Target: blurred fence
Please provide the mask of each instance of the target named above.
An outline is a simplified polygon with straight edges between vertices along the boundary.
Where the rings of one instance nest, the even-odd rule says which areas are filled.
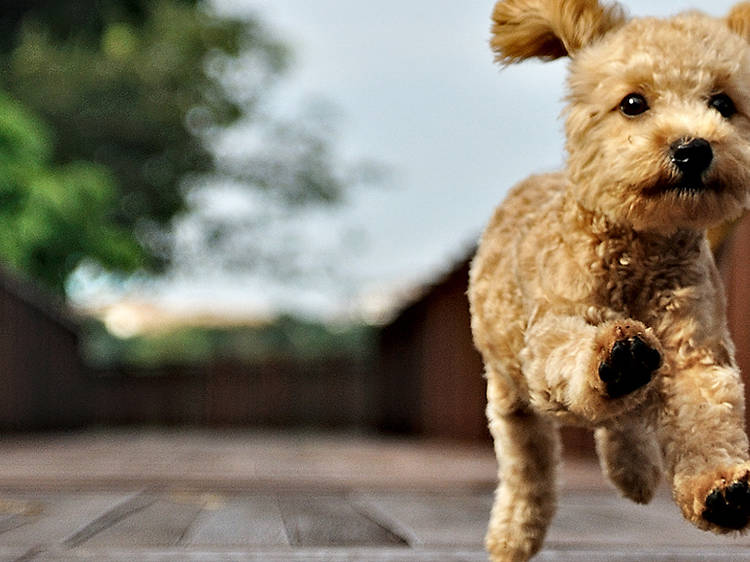
[[[717,260],[724,284],[728,304],[727,315],[727,321],[736,349],[735,355],[737,363],[743,375],[745,386],[746,403],[750,406],[750,214],[746,214],[744,218],[736,223],[730,233],[717,247]],[[746,417],[750,428],[750,408],[746,408]]]
[[[19,281],[7,272],[0,269],[0,428],[36,428],[78,425],[86,421],[86,405],[85,382],[82,376],[84,368],[77,352],[78,342],[76,331],[46,296],[35,291],[33,287]]]
[[[260,363],[218,362],[201,365],[177,365],[135,370],[131,367],[98,372],[88,376],[87,389],[91,406],[90,421],[100,424],[186,424],[219,426],[234,425],[295,426],[332,426],[363,427],[372,425],[375,413],[369,389],[368,366],[355,361],[343,360],[326,360],[301,362],[277,360]]]
[[[358,359],[281,360],[250,363],[234,362],[177,365],[148,369],[131,366],[97,371],[89,368],[80,360],[77,328],[49,297],[0,268],[0,429],[13,430],[66,428],[86,425],[145,424],[322,426],[365,427],[374,425],[376,407],[370,365]]]
[[[466,439],[489,439],[485,414],[485,386],[481,357],[474,347],[470,327],[469,309],[466,294],[470,262],[466,259],[441,279],[425,289],[422,295],[402,311],[395,320],[381,330],[379,354],[381,358],[380,388],[381,406],[380,426],[384,429],[397,432]]]

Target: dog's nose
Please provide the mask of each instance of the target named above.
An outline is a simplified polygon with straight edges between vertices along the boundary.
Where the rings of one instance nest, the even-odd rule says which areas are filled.
[[[713,153],[710,143],[702,138],[687,140],[681,140],[671,144],[672,161],[681,172],[686,175],[699,175],[708,168],[712,161],[713,157]]]

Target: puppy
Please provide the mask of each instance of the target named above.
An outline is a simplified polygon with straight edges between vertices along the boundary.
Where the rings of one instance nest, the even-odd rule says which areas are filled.
[[[566,116],[567,164],[561,172],[530,177],[512,190],[492,218],[471,266],[469,295],[474,339],[486,368],[489,425],[498,455],[500,480],[485,542],[493,561],[526,560],[539,550],[556,505],[555,476],[559,453],[558,424],[573,424],[594,428],[597,448],[604,472],[624,496],[640,503],[649,502],[663,472],[685,517],[699,528],[724,533],[745,528],[750,517],[750,466],[744,422],[744,390],[726,323],[723,290],[705,234],[706,228],[739,216],[750,200],[750,3],[740,4],[723,20],[692,12],[667,19],[628,19],[618,5],[603,5],[594,0],[502,0],[494,7],[491,45],[500,63],[508,64],[535,57],[547,60],[570,56]]]

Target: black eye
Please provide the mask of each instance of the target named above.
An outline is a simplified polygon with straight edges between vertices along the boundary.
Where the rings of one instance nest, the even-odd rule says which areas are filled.
[[[639,115],[647,111],[649,107],[645,97],[637,93],[630,93],[620,102],[619,109],[625,115],[631,117]]]
[[[711,97],[709,101],[709,106],[717,110],[723,117],[728,118],[734,115],[737,111],[733,101],[728,95],[721,93],[722,94],[717,94]]]

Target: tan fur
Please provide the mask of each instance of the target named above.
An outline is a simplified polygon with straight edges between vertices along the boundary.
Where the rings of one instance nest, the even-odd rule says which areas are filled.
[[[474,340],[485,361],[489,420],[500,464],[500,484],[488,529],[487,547],[494,561],[527,560],[540,548],[555,506],[555,465],[558,453],[557,424],[567,423],[596,428],[597,446],[604,472],[626,498],[648,503],[664,469],[684,517],[699,527],[723,534],[730,530],[703,518],[708,494],[749,477],[748,440],[744,430],[744,391],[726,324],[723,291],[704,230],[739,215],[749,204],[750,174],[750,3],[737,6],[724,21],[692,12],[664,20],[649,18],[625,22],[618,6],[603,7],[593,1],[505,0],[495,5],[492,46],[502,63],[531,57],[554,58],[571,53],[566,124],[568,163],[562,172],[532,177],[513,188],[488,225],[471,268],[469,292]],[[609,358],[616,343],[636,336],[661,355],[662,363],[649,383],[620,397],[609,398],[598,367]],[[702,176],[707,189],[692,191],[673,188],[681,176],[669,152],[673,142],[702,137],[713,147],[713,161]],[[621,99],[634,91],[648,99],[649,111],[630,118],[618,110]],[[727,119],[708,103],[716,93],[729,94],[739,112]]]
[[[747,40],[750,40],[750,2],[744,2],[733,7],[726,19],[727,24],[730,29]]]
[[[493,21],[491,45],[499,62],[510,63],[533,57],[551,60],[574,53],[597,38],[625,22],[623,12],[618,5],[602,6],[595,0],[508,0],[496,4],[493,15]]]

